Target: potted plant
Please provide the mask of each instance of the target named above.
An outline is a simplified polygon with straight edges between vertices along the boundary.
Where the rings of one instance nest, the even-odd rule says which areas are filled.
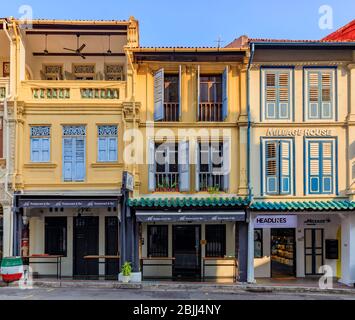
[[[126,261],[123,265],[122,268],[122,280],[124,283],[128,283],[130,280],[132,270],[131,263]]]

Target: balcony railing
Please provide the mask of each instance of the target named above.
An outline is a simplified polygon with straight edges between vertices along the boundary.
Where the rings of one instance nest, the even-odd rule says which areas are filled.
[[[214,122],[222,121],[222,105],[221,101],[216,103],[200,103],[199,106],[199,117],[198,121],[207,121]]]
[[[179,121],[179,103],[164,102],[164,121],[171,121],[171,122],[175,121]]]
[[[165,173],[156,173],[155,178],[156,176],[156,191],[161,192],[170,192],[179,191],[179,173],[175,172],[169,172]]]
[[[59,102],[63,100],[78,101],[85,100],[86,102],[91,101],[111,101],[113,100],[118,101],[123,99],[125,95],[125,82],[121,81],[94,81],[66,80],[52,81],[40,80],[38,81],[24,81],[22,84],[23,90],[21,91],[22,99],[26,101],[30,100],[41,101],[39,100],[47,101],[45,100],[57,101]]]
[[[223,189],[223,175],[217,175],[209,172],[207,173],[200,173],[199,176],[199,190],[202,191],[222,191]]]

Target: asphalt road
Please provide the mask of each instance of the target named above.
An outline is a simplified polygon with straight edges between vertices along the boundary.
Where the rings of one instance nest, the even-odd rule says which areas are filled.
[[[203,292],[196,290],[158,290],[150,291],[139,289],[109,289],[77,288],[38,288],[22,290],[17,288],[9,287],[2,287],[0,290],[0,301],[3,300],[172,300],[176,299],[187,300],[268,300],[345,300],[355,300],[355,295],[340,295],[312,293],[286,293],[282,292],[274,293],[247,292],[243,291],[230,293],[231,292]]]

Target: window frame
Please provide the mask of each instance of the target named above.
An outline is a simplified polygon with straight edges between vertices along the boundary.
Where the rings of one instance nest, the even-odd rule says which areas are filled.
[[[62,255],[67,258],[68,248],[68,220],[66,216],[59,216],[51,217],[47,216],[45,217],[44,228],[44,254]],[[53,250],[49,250],[48,245],[49,245],[48,232],[48,220],[53,220],[51,221],[55,223],[50,228],[50,229],[54,229],[58,228],[58,229],[60,233],[60,228],[64,228],[64,233],[63,237],[64,245],[64,250],[61,252]],[[57,224],[59,220],[63,220],[61,225]],[[49,232],[52,233],[52,230]]]
[[[275,67],[271,66],[262,66],[260,69],[260,121],[290,122],[294,121],[294,66],[279,66]],[[268,73],[276,73],[275,82],[275,94],[276,98],[274,112],[275,117],[268,117],[267,112],[266,89],[267,91],[267,81],[266,81]],[[280,92],[279,88],[278,79],[280,73],[288,73],[288,117],[281,117],[281,104],[285,102],[280,101]]]
[[[147,225],[147,257],[149,257],[160,258],[169,257],[169,226],[165,224],[161,225],[159,224],[156,224],[152,225]],[[150,240],[151,230],[153,228],[165,229],[165,234],[162,235],[166,237],[166,241],[159,241],[159,246],[163,246],[163,250],[159,250],[160,252],[164,252],[163,253],[162,255],[155,256],[157,255],[151,255],[151,238]]]
[[[101,124],[97,125],[97,162],[102,163],[114,163],[118,161],[118,125],[114,124]],[[100,127],[116,127],[116,135],[111,134],[109,135],[104,135],[100,136]],[[100,159],[100,140],[104,140],[105,142],[105,152],[106,156],[105,159]],[[115,157],[114,159],[110,159],[110,151],[111,153],[110,145],[110,141],[114,139],[115,151]]]
[[[304,121],[313,121],[317,122],[326,121],[337,121],[338,116],[337,103],[337,67],[329,66],[319,66],[315,67],[303,67],[303,83],[304,81],[303,90],[303,98],[304,96],[303,105]],[[321,81],[323,73],[330,73],[331,78],[330,95],[330,102],[331,106],[330,109],[331,117],[326,117],[322,116],[323,110],[322,106],[323,102],[322,96],[323,88]],[[310,88],[309,81],[310,73],[318,73],[318,107],[317,111],[318,115],[317,117],[312,117],[310,113],[311,111],[309,98],[310,94]]]
[[[33,163],[50,163],[51,159],[51,126],[49,125],[31,125],[30,128],[30,162]],[[32,128],[48,128],[49,134],[47,135],[32,135]],[[34,160],[33,156],[34,148],[34,140],[38,140],[41,146],[41,147],[38,148],[39,156],[39,160]],[[48,159],[43,156],[44,152],[45,152],[43,148],[43,141],[47,141],[48,143]]]
[[[227,242],[226,237],[227,235],[226,224],[206,224],[205,227],[205,237],[206,241],[205,252],[205,257],[222,258],[226,257],[227,247]],[[222,231],[222,234],[223,242],[221,246],[221,255],[217,255],[209,254],[208,247],[209,242],[208,237],[208,233],[207,229],[209,228],[221,228],[221,230],[212,230],[211,235],[212,233],[215,237],[217,235],[217,231]],[[218,240],[216,237],[214,242],[216,242],[216,238]]]

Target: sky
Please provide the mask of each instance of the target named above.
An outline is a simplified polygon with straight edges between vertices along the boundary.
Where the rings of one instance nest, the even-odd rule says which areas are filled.
[[[18,18],[22,16],[20,9],[24,4],[31,7],[34,18],[67,19],[106,19],[125,20],[132,16],[139,20],[140,32],[140,45],[145,46],[169,46],[173,45],[196,46],[216,46],[219,38],[221,47],[226,45],[237,37],[244,34],[254,38],[313,39],[319,39],[341,27],[355,18],[355,0],[193,0],[99,0],[95,1],[87,0],[59,0],[55,1],[41,0],[0,0],[0,16],[4,17],[13,16]],[[324,22],[325,12],[319,13],[320,8],[324,5],[328,6],[326,14],[333,19],[327,19],[325,25],[319,26],[319,21]]]

